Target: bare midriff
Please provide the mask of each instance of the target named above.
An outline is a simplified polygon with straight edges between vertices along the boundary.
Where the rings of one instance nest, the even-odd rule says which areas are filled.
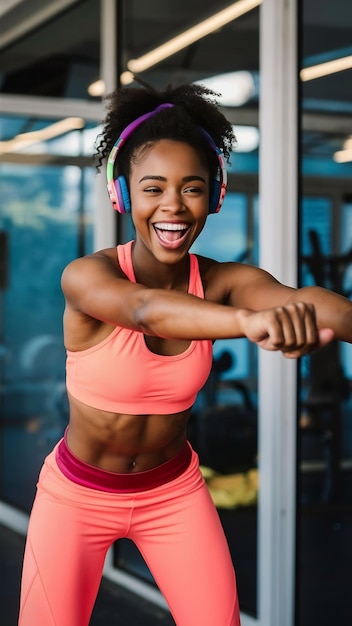
[[[154,468],[171,459],[181,451],[186,441],[186,425],[190,415],[191,409],[174,414],[166,415],[128,415],[108,412],[93,408],[69,396],[70,408],[70,420],[67,435],[67,444],[72,453],[86,463],[105,470],[118,473],[140,472]]]

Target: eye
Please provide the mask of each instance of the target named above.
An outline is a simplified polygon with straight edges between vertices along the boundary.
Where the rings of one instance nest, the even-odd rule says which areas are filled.
[[[204,191],[203,187],[199,186],[191,186],[184,189],[183,192],[189,194],[200,194],[204,193]]]
[[[144,192],[151,194],[159,193],[162,190],[159,187],[155,186],[150,186],[146,188],[145,187]]]

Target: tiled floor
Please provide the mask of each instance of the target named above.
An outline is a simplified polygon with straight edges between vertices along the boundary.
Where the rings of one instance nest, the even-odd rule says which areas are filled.
[[[91,621],[90,626],[174,626],[174,621],[169,614],[115,584],[103,579],[101,587]],[[0,571],[1,575],[0,594],[0,610],[2,626],[16,626],[17,622],[21,564],[24,545],[24,538],[0,525]]]

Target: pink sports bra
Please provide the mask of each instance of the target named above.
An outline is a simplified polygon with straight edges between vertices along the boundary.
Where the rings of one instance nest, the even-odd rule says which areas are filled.
[[[133,415],[144,414],[170,414],[180,412],[189,408],[194,404],[197,394],[208,378],[212,363],[212,342],[208,340],[192,341],[187,349],[180,354],[169,356],[155,354],[148,349],[143,333],[120,327],[116,327],[109,336],[97,345],[85,350],[73,352],[67,350],[66,375],[67,389],[72,396],[87,405],[106,411]],[[132,241],[117,247],[118,259],[122,270],[131,282],[136,282],[132,262]],[[188,292],[203,299],[204,293],[199,270],[197,257],[190,253],[190,272]]]

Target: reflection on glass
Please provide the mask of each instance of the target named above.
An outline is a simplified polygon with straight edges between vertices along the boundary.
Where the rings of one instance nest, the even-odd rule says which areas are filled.
[[[48,154],[68,156],[76,156],[85,155],[91,157],[94,151],[94,143],[100,131],[100,127],[92,123],[86,123],[82,118],[72,117],[59,120],[49,118],[45,120],[31,117],[15,117],[3,114],[0,118],[0,155],[19,154]]]
[[[204,85],[213,91],[220,94],[219,99],[220,104],[226,107],[241,106],[245,104],[257,94],[256,89],[256,85],[254,77],[251,72],[245,71],[239,71],[235,72],[229,72],[225,74],[220,74],[207,78],[203,78],[200,80],[194,82]]]

